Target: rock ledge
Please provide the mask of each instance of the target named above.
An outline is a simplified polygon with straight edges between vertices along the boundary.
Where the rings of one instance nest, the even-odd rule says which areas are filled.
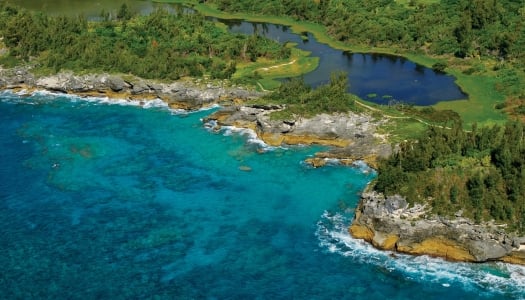
[[[366,240],[379,249],[388,250],[417,255],[428,255],[440,257],[454,261],[480,262],[493,261],[502,261],[520,264],[525,264],[524,238],[505,232],[503,228],[490,222],[481,224],[477,224],[466,218],[460,217],[449,219],[430,214],[426,206],[418,205],[410,207],[404,198],[398,195],[386,197],[379,193],[373,191],[363,193],[352,224],[348,230],[353,237]]]

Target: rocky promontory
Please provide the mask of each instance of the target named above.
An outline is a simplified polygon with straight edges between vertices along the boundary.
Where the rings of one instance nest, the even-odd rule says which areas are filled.
[[[83,96],[104,97],[145,101],[153,99],[160,99],[164,101],[172,108],[177,109],[194,110],[224,101],[245,100],[260,97],[261,93],[241,87],[237,87],[221,82],[208,82],[201,79],[191,79],[165,83],[146,80],[132,76],[122,75],[96,74],[78,75],[71,72],[63,72],[53,75],[44,75],[40,76],[33,74],[29,68],[21,67],[6,69],[0,68],[0,89],[23,90],[30,92],[34,90],[46,90],[54,92]]]
[[[296,117],[285,120],[274,120],[269,117],[272,112],[284,109],[282,105],[261,105],[241,106],[248,100],[261,97],[264,93],[233,85],[225,81],[207,81],[203,79],[188,79],[168,83],[147,80],[128,75],[92,74],[81,75],[70,72],[62,72],[52,75],[35,75],[28,66],[6,69],[0,68],[0,90],[24,91],[29,94],[36,90],[46,90],[54,92],[89,97],[103,97],[139,101],[144,104],[147,100],[160,99],[174,109],[194,110],[216,104],[224,104],[223,108],[208,118],[218,121],[219,126],[232,126],[253,129],[264,142],[273,146],[300,144],[317,144],[335,146],[331,151],[318,153],[315,158],[311,158],[307,161],[317,167],[325,164],[328,160],[336,158],[342,162],[349,164],[356,160],[363,160],[373,166],[377,158],[389,156],[392,148],[383,138],[375,133],[377,127],[386,120],[375,120],[370,115],[351,113],[329,115],[321,114],[310,118]]]
[[[206,119],[216,121],[217,126],[232,126],[251,129],[267,144],[272,146],[291,145],[301,144],[306,145],[317,144],[321,145],[332,146],[331,150],[317,153],[315,157],[309,159],[306,161],[316,167],[322,166],[331,159],[337,159],[343,163],[350,164],[358,160],[364,160],[370,165],[375,166],[377,158],[389,156],[391,152],[391,145],[376,132],[377,127],[386,120],[377,120],[369,115],[350,112],[331,114],[319,114],[309,118],[298,116],[290,117],[284,120],[271,118],[272,112],[284,109],[283,105],[234,105],[221,109]]]
[[[492,222],[478,224],[462,216],[459,211],[454,218],[446,218],[432,214],[427,206],[418,204],[410,206],[402,196],[386,196],[372,191],[363,193],[352,224],[349,229],[353,237],[366,240],[379,249],[388,250],[417,255],[430,255],[456,261],[478,262],[495,261],[502,261],[520,264],[525,264],[525,237],[507,233],[502,225],[497,225]]]

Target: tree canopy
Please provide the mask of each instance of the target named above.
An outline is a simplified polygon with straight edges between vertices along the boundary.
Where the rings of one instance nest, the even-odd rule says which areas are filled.
[[[235,71],[237,62],[247,60],[255,60],[261,57],[276,59],[290,57],[290,48],[258,35],[247,36],[240,34],[233,34],[217,26],[198,13],[169,13],[163,9],[159,9],[146,16],[134,15],[124,3],[114,18],[110,18],[109,14],[102,14],[102,20],[98,22],[89,22],[83,17],[50,16],[40,13],[35,13],[0,3],[0,36],[4,36],[4,44],[9,48],[9,58],[33,62],[42,67],[57,71],[63,69],[78,71],[106,71],[128,73],[145,78],[158,79],[177,79],[183,76],[200,76],[207,74],[214,78],[230,78]]]
[[[475,124],[470,132],[463,131],[461,123],[455,122],[451,128],[430,127],[417,141],[408,141],[400,144],[398,151],[388,159],[382,161],[379,166],[375,189],[386,194],[400,194],[406,196],[411,203],[418,202],[429,203],[435,212],[442,215],[452,215],[462,210],[464,215],[478,221],[491,219],[508,224],[510,228],[525,232],[525,128],[522,123],[514,122],[501,126],[486,127],[478,128]]]

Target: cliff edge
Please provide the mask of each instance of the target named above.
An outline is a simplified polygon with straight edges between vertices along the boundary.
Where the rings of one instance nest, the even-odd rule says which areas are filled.
[[[10,69],[3,69],[0,65],[0,90],[12,90],[17,91],[24,90],[28,93],[37,90],[46,90],[59,93],[90,97],[104,97],[120,99],[146,101],[156,99],[160,99],[165,102],[173,109],[195,110],[225,101],[246,100],[261,97],[263,93],[250,90],[221,81],[210,82],[200,79],[193,79],[181,80],[167,83],[144,79],[127,75],[91,74],[80,75],[69,72],[62,72],[52,75],[36,75],[27,67],[18,67]]]
[[[448,260],[472,262],[501,261],[525,265],[525,237],[507,233],[502,225],[497,225],[492,222],[477,224],[470,220],[459,215],[452,219],[432,215],[426,206],[418,204],[411,207],[402,196],[387,196],[373,191],[363,193],[349,231],[354,238],[363,239],[373,244],[376,248],[416,255],[426,255],[442,257]]]

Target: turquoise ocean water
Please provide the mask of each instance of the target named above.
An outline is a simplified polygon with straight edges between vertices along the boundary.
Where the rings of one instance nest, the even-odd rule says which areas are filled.
[[[319,149],[309,147],[267,148],[248,132],[226,129],[216,132],[200,120],[211,111],[183,114],[171,111],[159,103],[144,108],[129,103],[109,104],[103,99],[83,99],[40,93],[27,97],[5,92],[0,94],[0,140],[1,148],[0,181],[0,299],[7,299],[408,299],[525,299],[525,268],[504,264],[474,264],[452,263],[426,257],[390,256],[350,237],[347,231],[359,193],[374,176],[374,172],[363,165],[344,167],[336,164],[314,170],[302,161]]]

